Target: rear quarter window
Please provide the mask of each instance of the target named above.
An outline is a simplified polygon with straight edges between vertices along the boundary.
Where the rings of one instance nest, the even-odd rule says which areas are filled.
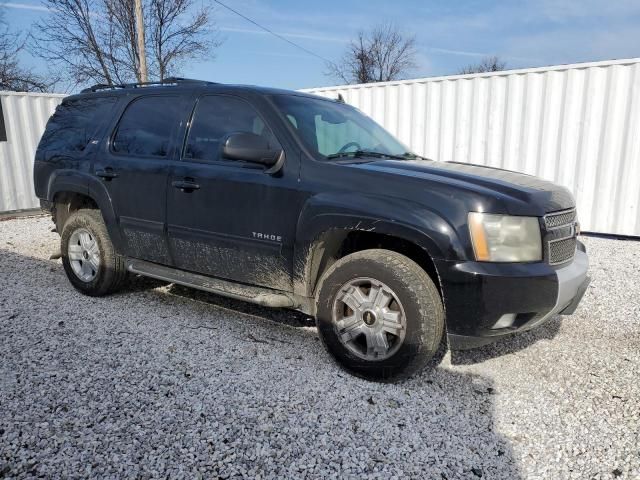
[[[84,151],[96,134],[102,120],[107,117],[113,106],[117,101],[117,97],[90,97],[62,102],[56,109],[49,121],[40,143],[39,150],[48,151],[56,151],[68,153]]]

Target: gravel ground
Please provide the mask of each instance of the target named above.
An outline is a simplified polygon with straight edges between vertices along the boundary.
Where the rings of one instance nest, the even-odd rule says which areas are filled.
[[[274,311],[144,279],[134,278],[126,291],[106,298],[88,298],[72,290],[59,261],[48,260],[58,240],[47,217],[0,221],[0,477],[221,478],[429,478],[640,479],[640,242],[592,238],[585,239],[591,256],[593,281],[576,315],[556,318],[541,328],[475,351],[448,353],[438,368],[399,384],[373,384],[343,373],[323,350],[310,319],[288,311]]]

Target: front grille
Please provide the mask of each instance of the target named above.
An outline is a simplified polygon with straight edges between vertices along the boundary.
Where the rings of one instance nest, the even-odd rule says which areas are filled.
[[[544,217],[545,224],[548,229],[552,229],[564,226],[569,225],[575,222],[576,218],[576,210],[574,209],[564,211],[555,213],[549,214]]]
[[[549,264],[554,265],[561,264],[570,261],[574,257],[578,240],[574,237],[557,240],[549,241],[549,249],[548,258]]]
[[[547,249],[547,262],[551,265],[559,265],[571,261],[575,254],[577,243],[577,216],[575,208],[573,209],[550,213],[544,217],[544,221],[547,232],[545,236]]]

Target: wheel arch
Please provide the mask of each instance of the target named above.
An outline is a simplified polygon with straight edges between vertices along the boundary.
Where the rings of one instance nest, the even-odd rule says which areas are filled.
[[[113,244],[118,251],[122,251],[123,244],[117,225],[117,221],[111,198],[107,189],[101,181],[87,173],[70,170],[63,170],[55,173],[49,181],[47,199],[54,207],[54,219],[57,229],[61,233],[65,221],[72,212],[81,208],[94,208],[100,210]],[[62,205],[66,210],[59,210]]]
[[[330,205],[314,205],[305,207],[298,225],[296,245],[294,255],[294,293],[307,297],[313,297],[319,280],[325,271],[337,260],[350,253],[371,248],[383,248],[401,253],[418,263],[431,277],[442,294],[442,286],[434,259],[464,256],[464,251],[454,229],[438,215],[421,207],[414,209],[408,204],[404,208],[376,215],[376,207],[382,207],[374,202],[367,202],[367,211],[349,212],[335,208],[336,204]],[[418,214],[422,225],[409,224],[406,217]],[[388,202],[383,202],[383,207],[388,207]]]

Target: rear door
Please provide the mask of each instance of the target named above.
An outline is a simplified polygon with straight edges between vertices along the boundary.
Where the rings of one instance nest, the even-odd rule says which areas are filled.
[[[94,166],[94,175],[100,177],[109,191],[128,256],[164,264],[171,265],[166,236],[166,197],[169,163],[177,154],[175,143],[176,136],[186,114],[185,107],[186,103],[179,95],[145,95],[134,99],[127,105],[112,133],[105,151],[97,157]]]
[[[276,174],[270,174],[264,166],[237,160],[224,159],[221,154],[222,144],[228,135],[237,132],[251,132],[262,136],[278,149],[281,145],[261,113],[245,99],[235,96],[218,94],[202,96],[197,100],[186,136],[182,160],[175,163],[170,176],[170,186],[167,193],[167,219],[170,244],[177,267],[226,279],[284,290],[291,290],[293,247],[299,204],[297,197],[299,157],[288,152],[283,168]]]

